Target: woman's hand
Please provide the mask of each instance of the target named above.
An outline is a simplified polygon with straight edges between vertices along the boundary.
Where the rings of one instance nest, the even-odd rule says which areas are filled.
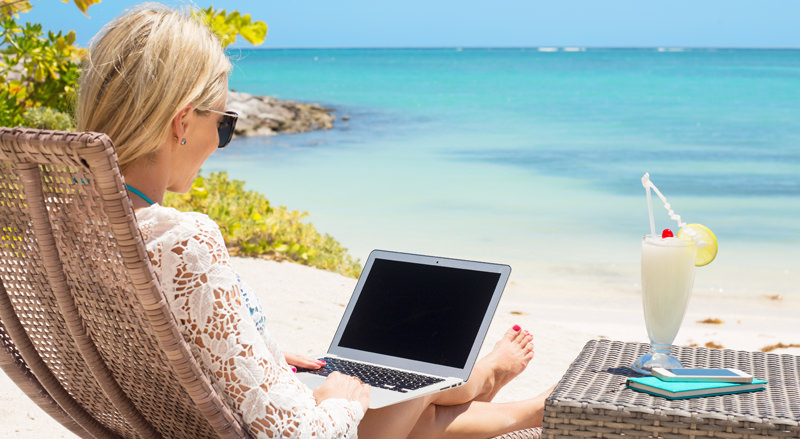
[[[314,397],[318,405],[326,399],[335,398],[343,398],[352,401],[356,401],[360,403],[365,414],[369,405],[369,400],[370,386],[362,383],[359,379],[336,372],[332,372],[321,386],[316,388],[313,392]]]
[[[324,361],[314,359],[297,354],[291,353],[284,353],[285,358],[287,363],[291,366],[296,366],[294,367],[314,370],[319,369],[325,365]]]

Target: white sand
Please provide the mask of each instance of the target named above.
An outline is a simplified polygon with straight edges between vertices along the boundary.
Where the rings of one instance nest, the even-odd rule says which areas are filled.
[[[498,395],[497,401],[520,399],[537,394],[556,382],[587,341],[602,337],[627,341],[647,341],[637,284],[623,285],[610,284],[601,273],[587,276],[562,276],[534,281],[512,277],[489,331],[483,350],[487,352],[509,327],[518,324],[535,334],[536,357],[527,370]],[[233,263],[244,279],[259,293],[268,314],[268,326],[284,350],[305,354],[324,353],[338,323],[346,303],[355,285],[355,280],[296,264],[236,258]],[[714,343],[737,350],[757,350],[780,342],[800,344],[800,297],[793,296],[774,301],[765,297],[733,298],[728,300],[702,295],[702,280],[698,279],[695,289],[699,294],[691,300],[686,319],[674,344],[682,345]],[[73,438],[77,437],[54,421],[26,397],[4,374],[0,373],[0,438]],[[696,323],[709,317],[721,319],[724,323],[715,325]],[[800,348],[774,350],[774,352],[800,355]]]

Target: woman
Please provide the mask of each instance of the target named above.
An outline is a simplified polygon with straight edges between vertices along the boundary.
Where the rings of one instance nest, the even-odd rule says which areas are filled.
[[[313,392],[295,378],[294,367],[318,368],[323,365],[298,355],[283,355],[265,328],[260,305],[231,267],[229,256],[216,224],[203,214],[182,212],[159,206],[166,191],[187,193],[202,163],[217,149],[229,143],[237,117],[224,111],[231,65],[209,28],[188,15],[153,3],[131,9],[107,25],[94,39],[86,61],[79,91],[78,116],[79,130],[105,132],[112,138],[145,242],[177,322],[206,373],[241,418],[249,432],[257,437],[357,437],[367,438],[418,437],[487,437],[540,424],[545,394],[526,401],[503,404],[489,403],[499,389],[522,371],[533,356],[532,336],[517,326],[509,330],[491,353],[477,364],[472,378],[462,387],[377,410],[368,411],[369,387],[352,377],[334,373]]]

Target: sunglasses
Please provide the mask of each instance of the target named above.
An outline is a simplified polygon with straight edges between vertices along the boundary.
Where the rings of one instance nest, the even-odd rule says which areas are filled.
[[[223,148],[229,144],[233,136],[236,123],[238,119],[238,114],[233,111],[226,111],[224,112],[210,109],[206,111],[219,114],[223,116],[217,126],[219,142],[218,148]]]

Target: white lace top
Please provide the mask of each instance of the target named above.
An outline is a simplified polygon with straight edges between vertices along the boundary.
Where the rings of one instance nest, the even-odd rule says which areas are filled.
[[[246,293],[247,288],[230,265],[230,258],[217,225],[204,214],[182,212],[155,204],[137,212],[137,217],[149,254],[175,317],[194,354],[219,392],[223,395],[254,437],[261,438],[288,437],[321,439],[326,438],[357,438],[357,427],[364,414],[359,402],[342,399],[327,399],[317,406],[311,390],[297,379],[274,340],[264,326],[263,314],[257,296]]]

